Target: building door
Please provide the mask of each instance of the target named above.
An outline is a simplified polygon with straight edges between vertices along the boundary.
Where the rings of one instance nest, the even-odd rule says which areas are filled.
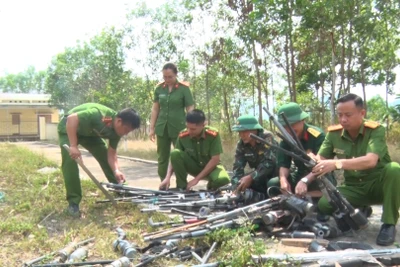
[[[12,113],[12,125],[11,134],[14,135],[20,135],[20,125],[21,127],[20,114],[18,113]]]
[[[42,114],[38,115],[37,121],[38,126],[37,128],[38,130],[37,134],[40,135],[40,117],[44,117],[45,119],[45,123],[48,124],[46,123],[51,123],[51,114]]]

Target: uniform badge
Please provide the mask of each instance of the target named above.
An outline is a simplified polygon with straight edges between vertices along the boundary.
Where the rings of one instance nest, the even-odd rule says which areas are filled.
[[[103,116],[102,121],[105,125],[105,126],[110,127],[112,124],[112,119],[113,121],[112,117],[106,116],[108,117],[104,117]]]
[[[333,151],[335,154],[345,154],[345,150],[337,148],[334,148]]]

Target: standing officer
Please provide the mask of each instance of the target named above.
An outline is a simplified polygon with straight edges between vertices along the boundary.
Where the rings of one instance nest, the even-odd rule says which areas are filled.
[[[317,155],[321,161],[313,168],[314,175],[322,175],[338,169],[344,169],[344,185],[337,188],[351,204],[357,207],[365,205],[379,204],[383,203],[382,219],[383,224],[377,237],[376,244],[383,246],[393,245],[395,239],[396,231],[395,226],[399,217],[400,195],[400,164],[391,161],[385,138],[385,128],[378,123],[364,120],[365,112],[362,99],[354,94],[347,94],[337,100],[337,113],[340,124],[328,128],[328,133]],[[318,203],[319,210],[326,214],[330,214],[334,211],[324,196]],[[337,159],[333,159],[336,155]]]
[[[261,143],[250,137],[251,133],[255,134],[269,142],[271,144],[278,145],[270,131],[264,131],[262,126],[260,125],[255,117],[250,115],[239,116],[236,126],[233,126],[232,131],[238,131],[240,139],[237,144],[235,156],[235,161],[233,165],[233,176],[230,183],[234,186],[238,185],[236,190],[243,191],[249,187],[254,190],[265,194],[267,190],[267,182],[273,177],[277,175],[276,159],[275,152],[268,145]],[[247,164],[255,170],[252,173],[245,175],[244,170]]]
[[[108,181],[112,183],[122,183],[125,179],[124,175],[119,169],[116,150],[119,141],[121,137],[140,127],[140,118],[136,111],[130,108],[127,108],[117,113],[117,112],[105,106],[94,103],[86,103],[71,109],[58,124],[59,143],[61,148],[62,160],[62,169],[66,190],[66,198],[69,204],[68,211],[72,216],[79,216],[80,212],[79,205],[82,198],[82,193],[78,167],[75,159],[82,157],[77,145],[81,145],[91,153],[99,163]],[[70,146],[70,154],[63,148],[64,143]],[[109,139],[108,149],[103,139]]]
[[[158,175],[162,181],[166,176],[171,148],[171,144],[175,145],[179,132],[185,128],[185,108],[187,113],[188,112],[194,109],[194,104],[192,94],[187,83],[181,82],[177,80],[178,69],[173,63],[167,63],[162,70],[164,81],[156,86],[151,114],[149,139],[154,142],[156,134],[158,161]]]
[[[194,109],[186,114],[186,124],[187,128],[180,133],[176,143],[175,149],[171,153],[170,160],[170,164],[166,178],[160,185],[160,189],[168,189],[172,173],[175,172],[176,179],[178,188],[189,190],[198,183],[201,179],[206,179],[209,181],[206,189],[213,190],[229,183],[229,175],[220,163],[220,154],[222,154],[222,145],[219,133],[216,129],[205,125],[205,116],[202,110]],[[187,178],[188,174],[196,177],[188,183]]]
[[[319,189],[318,185],[315,181],[316,175],[307,168],[304,163],[291,157],[280,151],[278,151],[278,157],[279,177],[274,178],[269,181],[268,187],[275,186],[298,195],[302,196],[307,193],[312,197],[321,197],[322,195]],[[284,113],[285,114],[290,125],[293,129],[307,153],[312,153],[316,155],[325,138],[324,132],[320,129],[305,122],[305,119],[309,117],[307,113],[303,111],[297,103],[291,102],[281,106],[278,112],[278,114]],[[277,121],[284,126],[286,131],[290,134],[289,128],[280,115]],[[282,141],[280,143],[280,147],[287,150],[292,150],[290,146],[286,142]],[[296,172],[290,174],[290,170],[292,159],[297,168]],[[336,184],[336,181],[330,181],[335,184]]]

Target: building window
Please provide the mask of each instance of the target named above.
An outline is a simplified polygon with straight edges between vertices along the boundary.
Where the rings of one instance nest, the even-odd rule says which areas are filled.
[[[19,125],[20,123],[20,114],[12,114],[12,125]]]

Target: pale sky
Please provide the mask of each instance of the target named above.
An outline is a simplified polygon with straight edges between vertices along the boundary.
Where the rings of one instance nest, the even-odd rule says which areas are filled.
[[[25,70],[29,65],[33,65],[38,70],[46,69],[51,61],[52,57],[61,52],[63,52],[65,47],[74,46],[77,40],[87,40],[107,26],[120,26],[125,20],[126,8],[133,5],[134,1],[122,0],[67,0],[2,0],[0,3],[0,32],[1,36],[0,47],[0,75],[7,73],[17,73]]]
[[[0,5],[0,76],[9,73],[16,73],[24,71],[28,66],[32,65],[38,70],[44,70],[49,66],[52,57],[63,51],[65,47],[74,46],[78,40],[88,40],[107,26],[121,26],[126,20],[127,11],[132,9],[137,1],[130,0],[19,0],[1,0]],[[147,6],[156,6],[165,1],[161,0],[148,0]],[[384,87],[372,90],[384,97]],[[400,85],[400,70],[398,72],[396,85]],[[367,99],[376,94],[369,91]],[[354,93],[361,94],[361,90],[353,89]],[[400,93],[398,86],[394,86],[396,93]]]

